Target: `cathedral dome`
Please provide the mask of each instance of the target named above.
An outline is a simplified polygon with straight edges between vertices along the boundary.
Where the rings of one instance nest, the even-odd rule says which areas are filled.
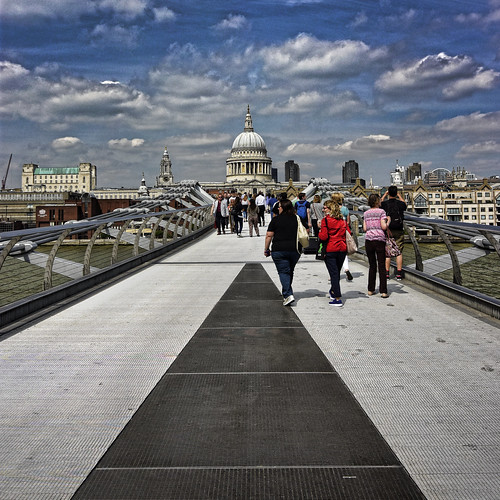
[[[254,131],[252,124],[252,119],[250,113],[249,107],[248,106],[245,122],[245,126],[244,131],[237,136],[234,141],[232,147],[232,151],[245,150],[256,150],[266,155],[267,153],[266,149],[266,145],[263,139],[259,134]]]
[[[266,145],[262,137],[254,131],[249,107],[248,105],[245,121],[244,131],[237,136],[233,142],[230,157],[226,159],[226,182],[241,182],[245,183],[250,182],[267,183],[272,181],[272,160],[267,155]]]

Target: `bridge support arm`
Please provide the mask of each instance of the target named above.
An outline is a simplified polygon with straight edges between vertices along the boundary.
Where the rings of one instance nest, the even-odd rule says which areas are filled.
[[[453,269],[453,282],[458,285],[462,285],[462,279],[459,261],[455,251],[451,242],[446,233],[436,224],[431,224],[432,228],[437,232],[442,239],[446,246],[450,255]]]

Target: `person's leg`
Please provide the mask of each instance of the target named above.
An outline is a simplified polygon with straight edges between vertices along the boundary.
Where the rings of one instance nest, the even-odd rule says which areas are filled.
[[[288,257],[290,265],[290,290],[293,295],[293,291],[291,286],[293,281],[294,274],[294,270],[297,263],[300,258],[300,254],[297,252],[288,252]]]
[[[217,234],[221,234],[221,227],[222,217],[220,213],[221,212],[216,212],[215,219],[217,230]]]
[[[319,231],[318,224],[318,220],[316,219],[311,219],[313,230],[314,236],[317,237],[318,237]]]
[[[387,282],[385,260],[386,260],[385,255],[385,242],[381,241],[376,241],[376,257],[378,264],[379,279],[380,283],[379,288],[381,294],[387,294]]]
[[[288,256],[285,254],[288,252],[279,252],[273,251],[271,255],[276,267],[282,287],[282,294],[285,299],[289,296],[293,294],[291,287],[291,275],[290,262]]]
[[[375,249],[376,245],[376,241],[365,240],[365,249],[367,256],[369,264],[368,281],[368,291],[373,293],[375,290],[376,281],[377,263],[376,251]]]
[[[341,271],[345,272],[347,281],[352,281],[353,279],[353,277],[349,270],[349,264],[348,255],[346,254],[343,262]]]
[[[340,283],[340,275],[337,254],[339,252],[327,252],[325,259],[325,264],[329,273],[331,286],[329,291],[332,298],[339,300],[341,296]]]

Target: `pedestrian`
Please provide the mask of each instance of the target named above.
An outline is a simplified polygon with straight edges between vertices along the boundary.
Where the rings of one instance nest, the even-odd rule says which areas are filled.
[[[247,193],[245,192],[242,197],[241,200],[243,217],[243,221],[247,221],[247,210],[249,203],[249,199]]]
[[[256,207],[255,199],[251,198],[249,203],[247,212],[248,214],[248,224],[250,237],[252,237],[254,228],[257,236],[260,236],[258,223],[259,221],[259,211],[257,205]]]
[[[319,227],[318,222],[321,221],[324,215],[323,210],[323,205],[321,201],[321,196],[317,194],[313,197],[313,201],[310,206],[311,221],[314,235],[317,238],[319,234]]]
[[[229,213],[228,208],[227,201],[222,194],[218,194],[217,198],[214,201],[212,205],[211,212],[212,215],[215,215],[215,225],[217,230],[217,234],[220,235],[221,231],[225,234],[224,218],[228,216]]]
[[[310,203],[307,201],[305,193],[300,193],[298,196],[298,200],[295,204],[295,209],[297,214],[301,220],[305,228],[309,231],[312,226],[311,220],[310,209]]]
[[[274,204],[271,210],[272,216],[273,217],[279,215],[279,213],[280,201],[287,200],[287,194],[286,192],[282,192],[279,196],[279,200]]]
[[[243,217],[243,212],[242,214],[243,207],[239,196],[236,196],[232,205],[231,215],[233,216],[234,227],[234,231],[238,237],[242,237]]]
[[[324,204],[323,209],[325,216],[322,220],[319,235],[319,239],[326,244],[326,249],[325,264],[330,276],[330,288],[329,292],[330,298],[329,304],[334,306],[343,307],[342,296],[340,286],[340,272],[347,253],[346,238],[346,230],[351,232],[341,212],[341,205],[333,200],[327,200]]]
[[[276,267],[282,287],[283,305],[286,306],[290,305],[294,300],[292,285],[294,273],[294,269],[300,257],[301,250],[298,246],[297,238],[299,221],[296,216],[294,208],[290,200],[281,200],[279,203],[279,215],[272,218],[266,232],[264,255],[268,257],[271,255]]]
[[[230,194],[226,191],[225,190],[223,197],[226,201],[228,208],[227,214],[224,216],[223,223],[225,230],[230,230],[231,222],[230,224],[230,219],[231,219],[229,211],[230,201]]]
[[[340,209],[343,217],[350,229],[350,217],[349,210],[344,204],[344,195],[340,192],[335,192],[330,195],[332,200],[340,205]],[[346,275],[346,281],[352,281],[353,277],[349,270],[349,263],[348,256],[347,253],[342,267],[341,273],[343,271]]]
[[[396,280],[401,281],[403,276],[402,268],[403,264],[404,232],[403,219],[404,221],[404,213],[407,208],[407,206],[400,194],[397,187],[393,185],[389,187],[382,197],[381,200],[381,207],[390,218],[389,229],[396,242],[401,253],[396,258]],[[386,273],[387,279],[390,279],[390,268],[391,258],[386,256]],[[386,198],[388,194],[389,199]]]
[[[368,286],[368,295],[373,296],[375,292],[377,269],[379,274],[379,290],[383,298],[388,298],[387,287],[387,280],[385,264],[385,246],[386,236],[385,231],[389,225],[390,220],[385,211],[380,208],[381,200],[379,194],[371,193],[368,199],[370,209],[364,212],[363,229],[365,233],[365,249],[369,263]]]
[[[260,225],[264,226],[265,222],[265,198],[263,194],[263,192],[259,192],[258,196],[256,198],[256,204],[259,210],[259,225]]]
[[[268,207],[268,212],[270,213],[270,217],[273,218],[275,215],[273,211],[273,208],[277,201],[278,201],[274,193],[272,193],[268,199],[267,201]]]

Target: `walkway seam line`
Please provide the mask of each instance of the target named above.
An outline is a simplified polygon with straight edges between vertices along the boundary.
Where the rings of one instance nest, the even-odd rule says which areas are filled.
[[[394,465],[353,466],[345,465],[308,465],[302,466],[298,465],[292,466],[293,465],[273,466],[259,465],[257,466],[195,466],[191,467],[187,466],[183,467],[97,467],[93,470],[99,471],[128,470],[249,470],[272,469],[354,469],[402,469],[402,466]]]

